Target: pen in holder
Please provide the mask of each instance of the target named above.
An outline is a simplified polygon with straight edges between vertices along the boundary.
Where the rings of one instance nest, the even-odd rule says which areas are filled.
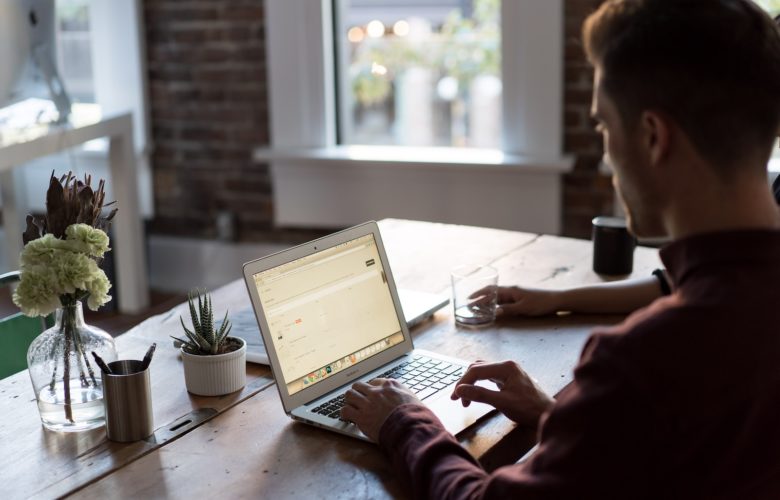
[[[153,418],[150,381],[150,371],[148,367],[148,362],[137,360],[121,360],[109,363],[107,367],[111,373],[103,370],[102,375],[107,436],[109,440],[121,442],[129,442],[144,439],[153,433]]]

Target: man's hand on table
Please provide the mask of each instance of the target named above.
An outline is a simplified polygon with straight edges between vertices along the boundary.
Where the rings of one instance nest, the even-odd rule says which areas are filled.
[[[479,289],[468,297],[474,300],[473,304],[487,303],[495,298],[497,303],[496,310],[496,316],[501,317],[526,316],[540,316],[554,314],[561,308],[562,293],[560,291],[529,288],[523,288],[516,286],[492,286]]]
[[[374,442],[378,442],[380,429],[393,410],[399,406],[409,403],[421,403],[419,399],[407,388],[395,380],[389,379],[375,379],[367,383],[357,382],[345,394],[345,405],[342,409],[342,418],[355,423],[362,432]]]
[[[463,405],[468,406],[472,401],[490,404],[516,423],[536,425],[540,417],[553,403],[553,399],[543,392],[536,382],[513,361],[504,361],[495,363],[477,362],[471,365],[458,383],[451,397],[453,400],[460,399]],[[497,391],[474,385],[481,380],[490,380],[498,386],[499,390]]]
[[[560,307],[559,301],[561,295],[559,291],[528,288],[523,288],[516,286],[509,287],[498,287],[497,292],[497,304],[496,315],[501,317],[522,316],[539,316],[553,314],[557,312]]]

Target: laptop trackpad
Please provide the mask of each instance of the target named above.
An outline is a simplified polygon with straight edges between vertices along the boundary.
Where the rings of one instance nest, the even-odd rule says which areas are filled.
[[[449,432],[455,435],[472,425],[479,419],[495,409],[494,407],[483,403],[472,402],[468,407],[463,407],[461,400],[452,400],[449,396],[452,390],[445,390],[446,393],[433,401],[425,401],[425,403],[436,415]],[[492,390],[497,390],[497,387],[491,382],[484,382],[482,381],[477,384]]]

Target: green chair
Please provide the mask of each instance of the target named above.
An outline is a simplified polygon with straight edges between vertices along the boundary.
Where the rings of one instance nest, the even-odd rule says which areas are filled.
[[[46,329],[54,325],[54,315],[32,318],[19,312],[0,319],[0,380],[27,368],[26,354],[29,346],[34,338]],[[17,270],[0,275],[0,286],[7,286],[20,281],[20,274]]]

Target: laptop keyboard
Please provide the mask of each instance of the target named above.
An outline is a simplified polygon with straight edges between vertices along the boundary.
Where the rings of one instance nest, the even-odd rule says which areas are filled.
[[[463,366],[419,355],[415,355],[410,361],[402,363],[383,373],[379,374],[376,378],[387,378],[397,380],[408,387],[415,393],[420,400],[424,400],[444,389],[460,379],[465,371]],[[312,409],[312,412],[334,419],[342,420],[340,416],[340,411],[344,404],[344,393]]]

